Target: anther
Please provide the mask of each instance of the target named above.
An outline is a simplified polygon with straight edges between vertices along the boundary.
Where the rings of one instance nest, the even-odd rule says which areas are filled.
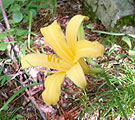
[[[52,59],[52,52],[51,54],[46,57],[48,57],[48,61],[51,61]]]
[[[60,57],[58,57],[57,60],[58,63],[60,63]]]

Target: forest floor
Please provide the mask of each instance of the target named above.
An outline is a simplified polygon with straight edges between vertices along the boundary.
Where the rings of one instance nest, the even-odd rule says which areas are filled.
[[[88,120],[96,120],[100,118],[100,114],[98,108],[93,108],[98,110],[91,114],[93,115],[91,115],[83,109],[88,109],[84,107],[83,101],[77,100],[80,99],[85,99],[86,94],[84,93],[78,88],[67,78],[65,78],[65,80],[62,86],[62,90],[60,98],[60,100],[57,105],[51,106],[47,106],[43,101],[41,94],[44,89],[44,88],[43,84],[41,84],[36,86],[32,86],[28,88],[23,92],[18,95],[15,99],[8,104],[9,109],[11,110],[7,111],[7,115],[9,115],[16,109],[18,109],[16,113],[14,114],[19,114],[23,116],[24,116],[24,120],[43,120],[43,118],[42,113],[36,108],[39,107],[47,119],[48,120],[73,120],[77,119]],[[66,27],[66,25],[68,22],[73,16],[78,14],[87,15],[81,5],[78,3],[73,1],[68,2],[58,1],[57,10],[54,17],[52,18],[48,11],[46,10],[39,11],[39,16],[35,18],[32,24],[32,32],[36,33],[40,39],[45,51],[48,53],[50,53],[54,51],[48,46],[44,43],[43,38],[43,37],[40,32],[40,28],[46,26],[47,26],[55,20],[59,23],[63,30],[65,31]],[[8,73],[11,78],[13,79],[8,82],[2,87],[0,87],[0,107],[2,107],[7,100],[16,92],[23,86],[29,85],[32,81],[33,79],[35,82],[44,83],[44,78],[48,75],[41,72],[34,68],[28,68],[28,74],[26,74],[22,69],[21,71],[20,66],[21,65],[16,62],[12,63],[12,65],[10,61],[4,64],[5,69],[2,71],[5,75],[6,74]],[[97,90],[100,85],[104,82],[103,80],[86,74],[88,85],[86,89],[87,94],[89,100],[85,100],[91,102],[95,100],[98,95],[99,94],[94,94]],[[94,41],[96,40],[100,42],[100,40],[105,38],[107,36],[92,32],[86,27],[85,26],[86,38],[87,40]],[[105,31],[105,29],[103,25],[102,25],[99,20],[96,24],[94,21],[90,20],[84,22],[84,26],[91,24],[93,28],[92,29]],[[102,62],[100,62],[101,60],[97,60],[98,64],[102,66],[108,61],[113,61],[112,63],[105,67],[105,69],[115,69],[112,67],[114,62],[114,56],[112,56],[108,59],[107,57],[102,58]],[[35,51],[36,51],[37,47],[40,52],[41,50],[40,44],[36,36],[30,36],[32,37],[30,38],[34,40],[33,46],[31,47],[35,47]],[[126,54],[127,53],[120,48],[117,48],[117,52]],[[105,51],[107,51],[111,48],[109,46],[105,46]],[[87,107],[88,106],[92,108],[89,103],[85,103]],[[5,58],[7,57],[5,53],[2,55],[4,59]],[[34,105],[32,101],[36,102],[37,106],[37,107]],[[106,86],[105,84],[104,88],[109,89],[107,84]],[[100,92],[105,91],[105,89],[101,89]],[[1,62],[0,65],[2,67],[3,62]],[[47,13],[46,17],[42,14],[46,14]],[[27,38],[27,35],[24,40],[24,42]],[[102,101],[103,100],[99,101],[102,105]],[[128,60],[126,57],[125,61]],[[7,120],[5,119],[0,119],[3,120]],[[25,27],[25,24],[24,26],[21,27]]]

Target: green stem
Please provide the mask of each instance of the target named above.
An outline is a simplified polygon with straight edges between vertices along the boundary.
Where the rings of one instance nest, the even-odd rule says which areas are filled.
[[[37,37],[39,36],[34,33],[32,31],[31,34],[35,36],[38,40],[39,41],[42,53],[47,53],[44,51],[43,44],[42,46],[41,41],[39,37]]]
[[[86,101],[89,101],[87,94],[85,90],[86,89],[83,89],[84,97]],[[92,108],[94,112],[94,108],[92,104],[91,103],[90,101],[89,104]],[[89,110],[90,111],[88,106],[87,105],[87,109],[89,113],[90,115],[90,113]]]
[[[104,72],[104,76],[106,80],[106,82],[107,82],[109,86],[112,91],[112,93],[113,93],[118,105],[119,105],[120,108],[122,113],[126,120],[128,120],[126,113],[125,113],[123,108],[118,97],[117,96],[115,91],[112,86],[110,81],[109,80],[109,79],[105,73]]]
[[[31,31],[32,19],[32,12],[29,12],[29,24],[28,37],[28,47],[30,50],[30,41]]]

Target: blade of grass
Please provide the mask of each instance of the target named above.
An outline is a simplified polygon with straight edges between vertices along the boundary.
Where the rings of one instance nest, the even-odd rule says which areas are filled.
[[[105,71],[103,74],[105,78],[105,79],[109,86],[116,100],[118,105],[119,105],[120,108],[122,113],[126,120],[128,120],[127,115],[126,115],[124,110],[117,96],[115,91],[112,86],[110,81],[109,80],[109,79],[105,73]]]
[[[20,109],[23,107],[19,107],[17,108],[13,111],[14,112],[10,114],[9,117],[10,119],[14,117],[15,113]]]
[[[24,57],[26,54],[26,41],[25,41],[21,52]]]
[[[4,64],[5,65],[3,61],[1,68],[0,69],[0,76],[4,68]]]
[[[0,112],[10,103],[13,99],[27,88],[31,86],[34,86],[42,84],[40,83],[34,83],[29,85],[28,85],[24,87],[23,87],[20,89],[10,97],[7,101],[2,107],[0,110]]]
[[[109,107],[106,111],[103,116],[103,118],[108,114],[113,107],[114,106],[109,106]]]
[[[37,36],[39,35],[34,34],[36,33],[31,32],[32,35],[36,36],[37,40],[39,41],[42,53],[47,53],[44,51],[43,44],[42,46],[41,41],[39,37]]]
[[[95,30],[90,30],[93,32],[104,34],[111,35],[119,36],[123,36],[127,34],[123,33],[120,33],[108,32]]]
[[[89,101],[87,94],[84,88],[83,90],[83,94],[86,101]],[[93,110],[94,112],[94,108],[93,105],[89,102],[89,104]],[[89,110],[90,111],[88,106],[87,105],[87,110]]]

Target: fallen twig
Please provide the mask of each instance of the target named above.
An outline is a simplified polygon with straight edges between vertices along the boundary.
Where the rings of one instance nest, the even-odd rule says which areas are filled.
[[[5,22],[7,29],[10,29],[10,27],[6,13],[2,3],[2,0],[0,0],[0,5],[1,9]]]
[[[34,106],[38,109],[43,119],[43,120],[47,120],[44,114],[36,102],[32,97],[30,94],[30,93],[26,87],[25,91],[29,97],[29,98]],[[20,82],[23,86],[24,88],[25,86],[25,85],[23,81],[22,82],[22,78],[23,80],[22,75],[20,75]]]

